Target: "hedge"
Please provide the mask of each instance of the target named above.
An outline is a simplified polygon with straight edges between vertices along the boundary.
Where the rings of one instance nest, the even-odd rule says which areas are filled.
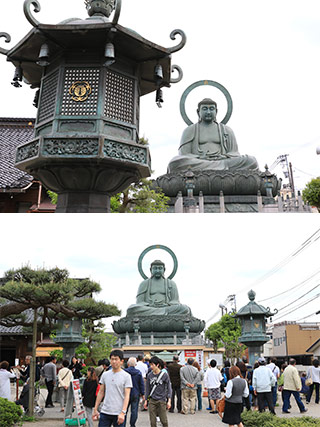
[[[244,411],[242,414],[242,420],[245,427],[320,427],[320,419],[313,418],[308,416],[287,418],[286,417],[280,418],[269,413],[270,412],[261,413],[254,411]]]
[[[23,411],[22,411],[21,407],[10,401],[6,399],[0,397],[0,426],[3,427],[11,427],[16,423],[21,420]]]

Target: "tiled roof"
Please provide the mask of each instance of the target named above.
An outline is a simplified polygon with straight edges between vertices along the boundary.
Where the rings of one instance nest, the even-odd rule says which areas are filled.
[[[21,189],[27,186],[32,182],[33,178],[32,176],[14,167],[16,147],[32,139],[34,134],[34,130],[33,128],[35,120],[28,118],[0,118],[0,189]]]
[[[21,326],[6,327],[1,325],[0,326],[0,335],[32,335],[31,331],[26,333],[25,331],[25,327]],[[30,323],[32,322],[34,317],[33,314],[33,309],[29,309],[24,312],[26,316],[26,320],[29,324]]]

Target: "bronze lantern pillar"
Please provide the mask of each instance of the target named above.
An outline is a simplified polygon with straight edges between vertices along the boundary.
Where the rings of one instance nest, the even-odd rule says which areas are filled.
[[[252,290],[247,293],[250,301],[247,305],[241,308],[235,315],[241,322],[242,332],[239,341],[247,346],[249,351],[249,363],[253,366],[255,362],[260,356],[262,352],[262,346],[270,339],[266,333],[266,328],[267,318],[276,314],[277,310],[273,313],[271,313],[270,308],[266,308],[256,303],[255,300],[256,293]]]

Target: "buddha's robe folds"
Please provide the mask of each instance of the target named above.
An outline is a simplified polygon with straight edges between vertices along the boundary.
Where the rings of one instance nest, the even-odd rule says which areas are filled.
[[[254,157],[246,155],[241,155],[238,150],[238,147],[235,136],[231,128],[221,123],[216,123],[217,136],[210,138],[202,136],[202,126],[201,122],[192,125],[185,129],[182,136],[179,151],[179,155],[173,158],[168,165],[168,173],[180,172],[184,172],[191,168],[192,171],[213,170],[238,170],[242,169],[249,170],[258,170],[258,163]]]
[[[172,280],[164,278],[157,280],[152,278],[143,281],[139,287],[136,299],[136,303],[130,306],[127,311],[127,316],[133,317],[134,316],[142,316],[185,315],[191,315],[191,311],[189,307],[180,303],[176,284]]]

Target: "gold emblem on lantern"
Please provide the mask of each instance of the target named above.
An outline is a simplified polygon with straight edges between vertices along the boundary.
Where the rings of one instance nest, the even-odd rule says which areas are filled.
[[[69,93],[74,101],[81,102],[85,101],[88,98],[92,91],[91,87],[87,81],[78,81],[74,83],[73,83],[69,90]]]
[[[259,328],[260,323],[258,322],[254,322],[254,324],[255,328]]]

